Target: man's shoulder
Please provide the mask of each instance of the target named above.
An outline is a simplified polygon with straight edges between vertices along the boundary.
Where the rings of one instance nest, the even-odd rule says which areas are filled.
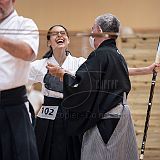
[[[14,15],[11,20],[13,21],[11,22],[16,22],[17,25],[23,28],[23,26],[30,26],[38,28],[37,27],[37,26],[33,19],[19,15],[17,14],[16,9],[13,14]]]
[[[33,19],[21,16],[19,16],[17,17],[17,21],[19,21],[23,26],[24,24],[27,25],[25,24],[29,25],[36,26],[36,24]]]

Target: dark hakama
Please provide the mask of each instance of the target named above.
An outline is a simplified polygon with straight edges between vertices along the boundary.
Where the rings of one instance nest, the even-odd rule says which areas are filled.
[[[25,102],[28,103],[27,100],[25,86],[14,89],[11,89],[7,91],[2,91],[0,97],[1,95],[0,104],[0,160],[39,160],[38,155],[35,137],[34,132],[29,115]]]
[[[59,99],[55,100],[52,96],[49,103],[47,100],[47,104],[45,102],[46,97],[45,99],[44,97],[44,105],[48,106],[47,105],[49,105],[50,107],[51,103],[53,107],[55,105],[59,106],[57,114],[55,119],[54,120],[41,118],[37,117],[36,125],[35,130],[36,137],[37,139],[37,143],[40,160],[66,160],[66,136],[64,128],[64,124],[63,117],[61,109],[59,105],[61,101],[61,99]]]

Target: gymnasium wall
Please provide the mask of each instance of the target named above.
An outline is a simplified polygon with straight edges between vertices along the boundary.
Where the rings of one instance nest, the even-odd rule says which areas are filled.
[[[16,7],[18,12],[23,15],[34,19],[39,27],[39,29],[47,29],[53,24],[63,24],[70,30],[75,31],[84,30],[88,30],[92,26],[94,18],[98,15],[108,12],[112,13],[119,17],[123,26],[129,26],[133,28],[139,29],[143,28],[150,29],[160,29],[160,11],[159,13],[160,0],[103,0],[60,0],[16,0]]]

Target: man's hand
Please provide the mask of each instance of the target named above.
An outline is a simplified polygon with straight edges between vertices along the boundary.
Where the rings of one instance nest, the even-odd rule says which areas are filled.
[[[157,72],[159,72],[160,70],[160,63],[154,63],[149,66],[148,67],[148,72],[153,73],[153,69],[154,70]]]
[[[156,63],[158,64],[155,64],[155,66],[154,70],[158,73],[160,70],[160,63]]]

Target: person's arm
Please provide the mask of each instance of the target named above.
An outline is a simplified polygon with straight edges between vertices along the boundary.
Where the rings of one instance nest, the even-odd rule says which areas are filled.
[[[30,61],[34,59],[35,55],[35,54],[31,47],[25,42],[18,40],[14,40],[1,36],[0,39],[0,48],[4,49],[6,51],[13,56],[17,58],[18,58],[22,59],[26,61]]]
[[[153,73],[153,69],[154,69],[158,72],[160,68],[160,64],[156,64],[155,63],[151,64],[151,65],[146,67],[132,68],[128,68],[129,74],[131,76],[139,75],[143,75],[152,74]]]

